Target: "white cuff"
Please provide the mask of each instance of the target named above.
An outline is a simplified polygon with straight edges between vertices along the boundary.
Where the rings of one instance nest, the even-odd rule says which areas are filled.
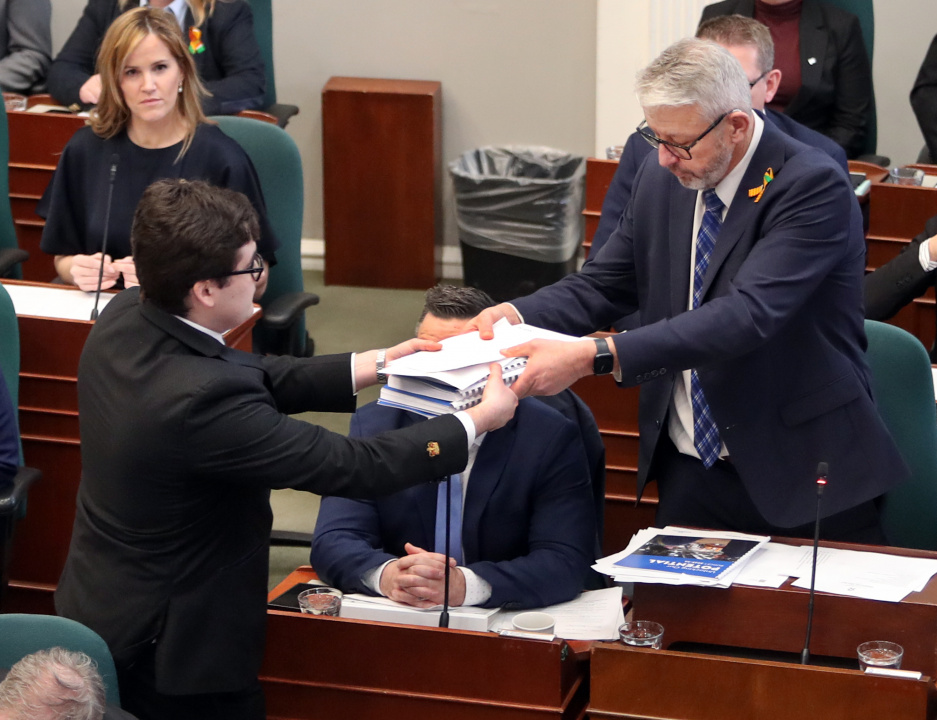
[[[921,266],[925,272],[931,272],[937,269],[937,261],[933,261],[930,256],[929,249],[929,240],[926,240],[919,245],[919,261]]]
[[[490,599],[492,592],[491,584],[466,567],[459,567],[463,574],[465,582],[465,597],[462,606],[479,606],[486,602]]]
[[[362,584],[377,595],[384,596],[380,588],[380,580],[385,567],[394,560],[393,559],[385,562],[375,568],[364,573],[361,578]]]
[[[453,414],[463,425],[467,436],[467,447],[471,448],[475,441],[477,433],[474,423],[469,415],[463,411],[459,411]]]

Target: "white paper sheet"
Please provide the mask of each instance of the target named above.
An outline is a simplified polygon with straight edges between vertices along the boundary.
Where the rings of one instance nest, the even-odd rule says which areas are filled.
[[[56,319],[77,320],[89,320],[94,306],[94,293],[84,292],[72,287],[56,287],[10,284],[5,283],[4,287],[10,295],[17,315],[23,315]],[[98,307],[101,312],[113,296],[113,293],[102,293]]]
[[[618,626],[624,623],[624,614],[622,606],[622,589],[618,587],[584,592],[571,601],[537,609],[553,616],[556,622],[554,632],[555,636],[568,640],[618,640]],[[513,629],[512,620],[518,614],[528,610],[508,611],[501,610],[491,621],[491,630],[496,632],[502,629]]]

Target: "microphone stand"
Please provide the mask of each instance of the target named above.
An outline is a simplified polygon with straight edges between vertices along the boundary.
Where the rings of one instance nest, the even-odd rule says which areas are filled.
[[[801,665],[808,665],[810,657],[809,647],[812,631],[812,623],[814,611],[815,584],[818,554],[818,549],[820,526],[820,507],[823,490],[827,483],[828,466],[827,462],[820,462],[817,469],[817,476],[816,485],[817,493],[816,516],[813,547],[812,570],[808,606],[808,612],[805,642],[801,655]]]
[[[449,562],[450,554],[451,512],[451,476],[447,476],[445,480],[446,486],[446,509],[445,532],[445,555],[446,557],[444,569],[444,598],[443,609],[440,615],[439,622],[439,627],[449,627],[449,597],[450,575],[450,566]]]
[[[95,296],[95,301],[90,320],[95,321],[98,317],[99,312],[98,307],[102,288],[104,259],[106,255],[113,191],[119,157],[116,153],[112,157],[112,162],[110,170],[108,193],[106,208],[105,223],[101,251],[101,261]]]

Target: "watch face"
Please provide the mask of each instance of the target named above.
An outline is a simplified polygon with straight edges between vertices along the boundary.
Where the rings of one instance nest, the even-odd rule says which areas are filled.
[[[597,353],[594,358],[593,367],[594,374],[599,375],[608,374],[612,372],[614,364],[614,360],[613,356],[609,351],[607,341],[604,340],[596,342],[597,348]]]

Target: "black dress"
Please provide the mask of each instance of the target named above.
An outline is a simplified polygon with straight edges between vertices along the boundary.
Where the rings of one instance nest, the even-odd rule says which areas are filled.
[[[115,154],[119,158],[114,187],[106,252],[115,260],[131,254],[130,233],[134,211],[145,189],[155,181],[166,178],[200,180],[244,193],[258,211],[261,233],[257,250],[271,263],[278,245],[266,217],[266,208],[257,174],[249,158],[240,146],[214,125],[202,124],[197,129],[191,145],[185,155],[177,161],[182,143],[159,149],[146,149],[134,144],[125,131],[108,140],[97,137],[89,127],[79,129],[66,146],[52,180],[37,208],[37,213],[46,219],[40,247],[44,252],[54,255],[93,254],[100,251],[104,231],[110,170]]]

